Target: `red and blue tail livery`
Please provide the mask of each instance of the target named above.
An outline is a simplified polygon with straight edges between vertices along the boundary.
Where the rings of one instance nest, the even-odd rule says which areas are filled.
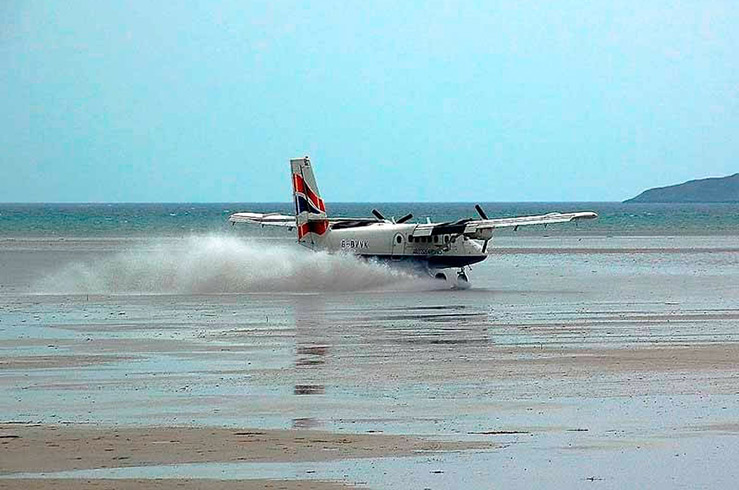
[[[329,222],[327,218],[325,204],[320,195],[308,156],[300,159],[291,159],[291,166],[294,198],[296,213],[296,223],[298,234],[298,240],[302,242],[308,234],[315,234],[308,237],[312,240],[315,235],[323,236],[329,228]]]
[[[293,174],[293,184],[296,208],[296,214],[307,212],[317,214],[325,213],[326,212],[324,201],[306,184],[302,175],[297,174]]]

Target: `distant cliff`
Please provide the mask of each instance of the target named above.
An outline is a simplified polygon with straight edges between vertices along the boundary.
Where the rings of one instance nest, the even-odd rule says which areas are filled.
[[[623,202],[628,203],[716,203],[739,202],[739,173],[721,178],[709,178],[689,181],[681,184],[647,190],[635,197]]]

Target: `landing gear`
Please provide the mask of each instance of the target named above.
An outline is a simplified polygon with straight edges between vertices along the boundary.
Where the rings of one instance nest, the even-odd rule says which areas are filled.
[[[443,271],[433,272],[429,269],[429,273],[435,280],[445,281],[451,289],[460,290],[469,289],[471,286],[470,280],[466,273],[465,268],[461,268],[455,275],[453,271]]]
[[[469,289],[471,286],[469,279],[465,272],[464,268],[461,268],[457,275],[457,284],[453,287],[456,289]]]

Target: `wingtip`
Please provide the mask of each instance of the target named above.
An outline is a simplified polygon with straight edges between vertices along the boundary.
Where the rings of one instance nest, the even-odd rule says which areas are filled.
[[[598,218],[598,214],[594,212],[590,211],[583,211],[581,212],[573,213],[571,220],[572,219],[576,220],[583,219],[596,219]]]

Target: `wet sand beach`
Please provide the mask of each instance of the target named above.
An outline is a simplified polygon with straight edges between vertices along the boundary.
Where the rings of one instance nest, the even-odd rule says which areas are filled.
[[[324,258],[308,259],[288,267],[272,254],[252,270],[253,246],[228,240],[194,249],[192,241],[153,244],[110,240],[13,240],[0,243],[0,423],[0,488],[68,488],[143,488],[303,488],[491,488],[731,488],[739,473],[733,463],[739,454],[739,256],[734,237],[544,237],[498,240],[499,253],[472,270],[473,290],[451,291],[362,264],[353,269]],[[315,272],[315,287],[307,289],[297,276]],[[278,281],[265,281],[262,270],[282,274]],[[326,271],[343,273],[337,289]]]
[[[353,488],[351,486],[334,482],[290,480],[236,480],[194,479],[98,479],[46,479],[0,479],[0,489],[5,490],[93,490],[188,490],[192,489],[205,490],[251,490],[262,489],[285,490],[336,490]]]

